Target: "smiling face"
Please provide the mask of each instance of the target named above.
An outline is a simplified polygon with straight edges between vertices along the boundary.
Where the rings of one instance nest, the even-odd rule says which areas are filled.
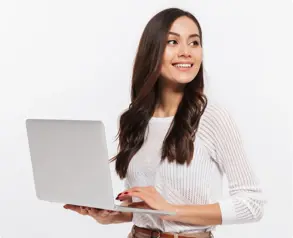
[[[199,30],[197,26],[194,21],[187,17],[183,16],[176,19],[173,23],[170,29],[167,37],[167,41],[165,50],[163,55],[161,72],[162,80],[166,83],[175,83],[184,84],[188,83],[194,79],[198,72],[201,65],[202,59],[202,49],[199,34]]]

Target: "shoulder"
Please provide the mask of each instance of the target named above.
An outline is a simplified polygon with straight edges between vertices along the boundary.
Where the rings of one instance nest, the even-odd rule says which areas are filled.
[[[238,129],[233,119],[229,110],[221,102],[214,100],[208,100],[205,110],[202,115],[198,125],[197,136],[203,144],[208,150],[212,157],[216,158],[216,148],[223,143],[233,138],[239,140]]]
[[[204,111],[200,120],[199,127],[199,132],[201,128],[202,129],[211,133],[215,132],[221,128],[227,126],[233,125],[234,123],[233,119],[232,119],[230,111],[221,102],[217,101],[214,99],[208,99],[206,107]]]

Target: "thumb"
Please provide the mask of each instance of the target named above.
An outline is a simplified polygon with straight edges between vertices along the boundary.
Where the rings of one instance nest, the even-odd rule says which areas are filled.
[[[173,221],[174,219],[174,215],[162,215],[164,216],[160,216],[160,219],[167,221]]]
[[[139,202],[133,202],[128,204],[128,207],[137,208],[151,208],[143,201]]]

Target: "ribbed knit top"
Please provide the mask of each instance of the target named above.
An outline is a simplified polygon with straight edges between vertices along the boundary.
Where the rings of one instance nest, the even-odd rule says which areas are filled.
[[[189,166],[170,163],[166,160],[160,164],[161,158],[160,152],[164,138],[171,124],[173,117],[158,118],[152,117],[149,123],[145,142],[142,147],[135,155],[130,163],[125,181],[126,188],[137,186],[154,186],[168,202],[175,204],[198,205],[217,203],[220,205],[223,225],[228,224],[234,224],[254,222],[259,220],[263,215],[263,208],[265,201],[258,180],[246,155],[243,143],[237,126],[228,111],[217,103],[213,102],[208,102],[207,106],[200,120],[194,143],[195,148],[193,160]],[[165,232],[191,232],[205,230],[214,230],[216,226],[196,226],[161,220],[157,215],[153,215],[138,213],[133,213],[133,223],[140,227],[159,229]],[[223,177],[226,176],[228,183],[229,197],[223,198]],[[136,198],[132,198],[134,202],[141,201]]]

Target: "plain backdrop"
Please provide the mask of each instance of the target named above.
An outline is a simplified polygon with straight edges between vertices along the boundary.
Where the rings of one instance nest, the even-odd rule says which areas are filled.
[[[213,0],[173,1],[167,0],[129,1],[101,1],[87,0],[83,1],[55,0],[5,0],[0,2],[0,207],[0,238],[68,238],[126,237],[132,224],[125,224],[102,226],[89,217],[79,215],[63,209],[62,204],[53,204],[36,200],[25,126],[25,118],[92,119],[102,119],[106,125],[109,154],[114,155],[117,148],[116,134],[118,116],[128,106],[130,99],[130,84],[133,61],[140,36],[148,20],[159,11],[168,7],[178,7],[191,11],[201,23],[203,34],[205,77],[208,94],[228,109],[236,121],[243,137],[248,156],[259,178],[268,202],[265,208],[265,215],[259,223],[241,225],[219,226],[214,235],[218,238],[230,237],[245,238],[275,237],[292,238],[292,210],[292,92],[292,3],[288,1],[221,1]],[[118,178],[111,166],[115,195],[123,189],[123,183]]]

